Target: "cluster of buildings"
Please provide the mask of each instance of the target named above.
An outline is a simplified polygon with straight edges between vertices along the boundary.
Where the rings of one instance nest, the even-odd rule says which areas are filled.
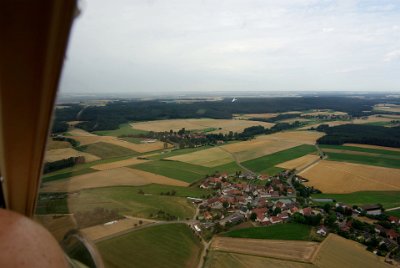
[[[235,224],[250,219],[261,225],[266,225],[279,223],[287,221],[293,213],[298,212],[308,214],[312,213],[310,208],[302,208],[295,200],[295,189],[286,182],[278,177],[269,177],[261,176],[258,181],[262,181],[262,185],[251,183],[243,179],[238,182],[233,182],[229,179],[226,173],[218,176],[206,178],[199,187],[205,189],[215,189],[216,195],[202,201],[199,205],[200,212],[199,219],[208,226],[214,223],[218,223],[224,226],[228,224]]]

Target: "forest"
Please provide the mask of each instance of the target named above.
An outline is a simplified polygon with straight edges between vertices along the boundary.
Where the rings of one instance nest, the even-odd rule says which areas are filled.
[[[79,120],[84,121],[76,125],[78,127],[88,131],[117,129],[120,124],[132,121],[145,121],[165,119],[198,118],[231,119],[234,114],[257,113],[275,113],[291,111],[301,111],[313,109],[330,109],[345,112],[354,117],[364,116],[367,114],[371,114],[373,105],[388,100],[341,97],[284,97],[279,98],[242,98],[233,103],[230,99],[225,99],[221,101],[207,101],[188,103],[182,103],[168,102],[160,100],[146,101],[135,100],[125,101],[113,101],[104,106],[94,106],[84,107],[78,104],[72,104],[68,107],[56,110],[54,127],[53,132],[61,131],[65,126],[62,122]],[[274,121],[284,118],[275,118],[271,120]]]
[[[364,125],[356,124],[347,124],[338,126],[330,127],[327,125],[320,125],[316,130],[324,132],[328,134],[320,138],[316,141],[320,144],[341,145],[345,143],[354,143],[376,145],[380,146],[395,147],[400,147],[400,127],[392,127],[392,128],[381,126]]]

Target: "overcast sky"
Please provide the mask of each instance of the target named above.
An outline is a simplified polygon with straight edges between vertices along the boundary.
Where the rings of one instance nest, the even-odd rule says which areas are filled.
[[[400,0],[369,0],[357,1],[351,0],[333,1],[295,0],[225,1],[221,0],[203,1],[181,0],[150,1],[128,0],[83,0],[82,13],[75,21],[70,40],[60,87],[62,93],[110,93],[198,91],[276,91],[321,90],[400,91]]]

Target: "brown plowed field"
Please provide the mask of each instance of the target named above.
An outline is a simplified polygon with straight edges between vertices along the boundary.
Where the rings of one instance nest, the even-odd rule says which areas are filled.
[[[211,245],[211,249],[214,250],[260,256],[307,262],[311,262],[312,258],[318,247],[319,243],[314,242],[298,241],[276,240],[250,239],[242,238],[215,237]]]
[[[313,186],[323,192],[334,193],[349,193],[359,191],[400,191],[400,169],[396,169],[358,164],[323,160],[298,174],[309,180],[305,185]]]
[[[59,180],[45,183],[41,191],[46,192],[73,192],[88,188],[92,188],[112,186],[119,186],[123,185],[130,186],[136,186],[145,185],[153,183],[170,185],[181,186],[188,186],[188,183],[163,176],[139,170],[123,167],[107,170],[106,170],[75,176],[69,179]]]

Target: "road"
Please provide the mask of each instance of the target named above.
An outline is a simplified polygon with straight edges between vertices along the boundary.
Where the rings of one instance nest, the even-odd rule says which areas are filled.
[[[238,166],[242,168],[244,170],[249,173],[253,176],[257,176],[257,174],[251,170],[241,164],[239,160],[238,160],[236,155],[235,154],[228,151],[224,148],[220,146],[219,148],[224,151],[231,155],[234,160]]]

